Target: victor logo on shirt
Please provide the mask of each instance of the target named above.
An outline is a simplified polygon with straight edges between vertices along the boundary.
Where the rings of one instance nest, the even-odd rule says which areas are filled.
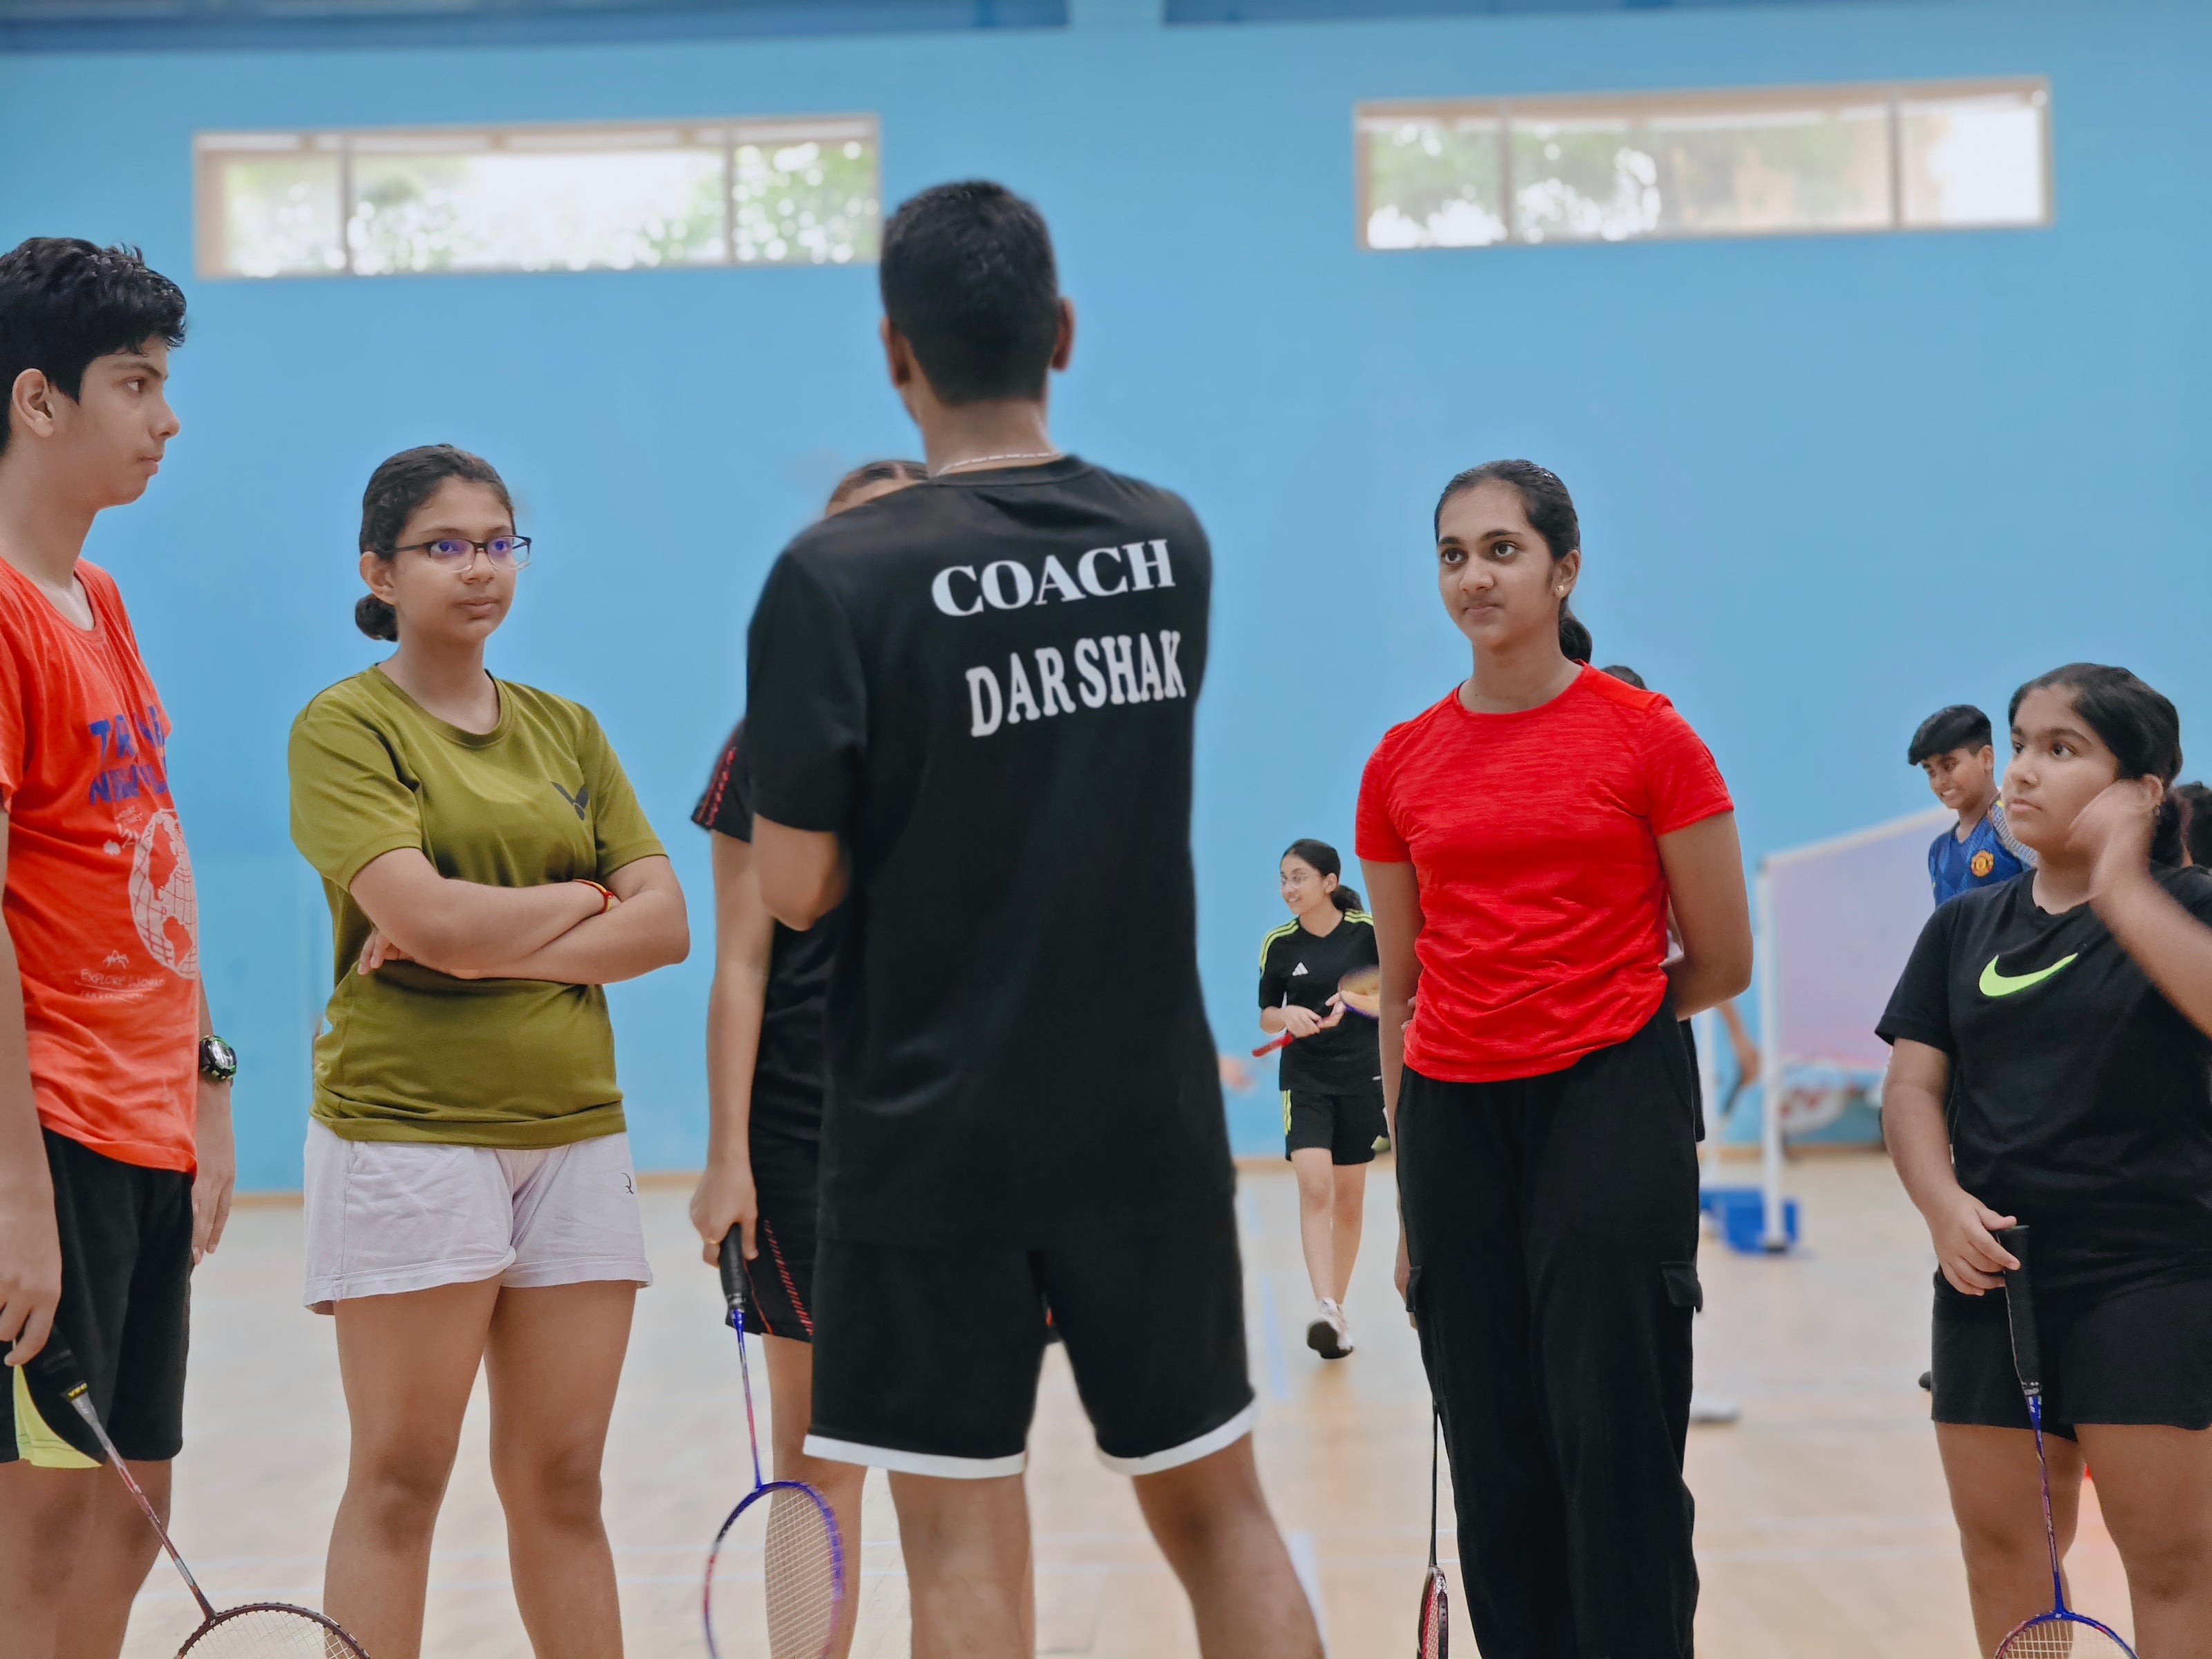
[[[1037,668],[1034,684],[1020,652],[1008,653],[1003,684],[995,666],[980,665],[965,670],[971,713],[971,737],[988,737],[1007,726],[1077,712],[1079,700],[1086,709],[1189,696],[1176,659],[1182,633],[1161,629],[1156,653],[1152,635],[1100,636],[1077,641],[1072,653],[1077,683],[1071,696],[1067,659],[1056,647],[1038,647],[1030,653]]]
[[[1036,572],[1021,561],[1006,558],[986,564],[980,571],[969,564],[939,569],[929,587],[935,607],[947,616],[969,617],[989,609],[1011,610],[1055,602],[1066,603],[1174,586],[1168,544],[1162,538],[1089,550],[1074,559],[1073,572],[1057,554],[1048,554]]]

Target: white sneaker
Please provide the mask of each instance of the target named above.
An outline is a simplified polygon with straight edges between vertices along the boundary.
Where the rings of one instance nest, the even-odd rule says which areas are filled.
[[[1310,1323],[1306,1334],[1307,1345],[1326,1359],[1339,1359],[1354,1352],[1354,1345],[1349,1334],[1348,1322],[1339,1304],[1330,1298],[1319,1298],[1316,1316]]]
[[[1693,1390],[1690,1408],[1690,1421],[1694,1424],[1732,1424],[1741,1419],[1741,1406],[1731,1401]]]

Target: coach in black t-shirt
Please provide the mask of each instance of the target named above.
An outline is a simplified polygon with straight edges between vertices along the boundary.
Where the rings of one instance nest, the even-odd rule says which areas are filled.
[[[996,185],[933,188],[904,204],[885,229],[881,270],[890,374],[926,440],[931,481],[813,526],[795,539],[772,571],[750,630],[749,703],[757,872],[770,911],[802,930],[850,896],[831,986],[811,1453],[890,1470],[911,1588],[916,1651],[990,1657],[1033,1652],[1024,1467],[1048,1307],[1109,1465],[1135,1476],[1139,1503],[1191,1598],[1206,1655],[1318,1656],[1319,1637],[1255,1479],[1231,1164],[1213,1053],[1199,993],[1188,830],[1194,705],[1206,665],[1210,548],[1179,498],[1056,451],[1046,430],[1046,377],[1067,361],[1073,331],[1041,217]]]

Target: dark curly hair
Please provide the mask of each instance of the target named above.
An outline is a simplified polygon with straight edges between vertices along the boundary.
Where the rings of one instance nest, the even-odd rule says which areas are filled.
[[[456,479],[484,484],[495,491],[512,518],[513,499],[496,470],[482,458],[447,443],[409,448],[386,459],[374,472],[364,493],[359,548],[389,562],[396,556],[396,546],[409,519],[447,480]],[[370,593],[356,602],[356,625],[370,638],[397,641],[398,635],[396,613],[391,605]]]
[[[158,337],[173,349],[185,339],[185,299],[175,283],[148,266],[137,249],[120,246],[106,249],[81,239],[29,238],[0,258],[0,396],[11,395],[15,381],[27,370],[36,369],[72,401],[81,395],[84,372],[99,357],[133,349]],[[3,453],[11,431],[12,416],[0,416],[0,451]]]
[[[1516,491],[1530,524],[1545,542],[1553,563],[1581,547],[1578,516],[1566,486],[1555,472],[1526,459],[1500,459],[1463,471],[1447,482],[1432,516],[1434,531],[1440,535],[1441,511],[1454,497],[1489,481],[1506,483]],[[1562,653],[1571,660],[1588,663],[1594,654],[1594,640],[1589,629],[1573,613],[1570,603],[1563,598],[1559,611],[1559,640]]]

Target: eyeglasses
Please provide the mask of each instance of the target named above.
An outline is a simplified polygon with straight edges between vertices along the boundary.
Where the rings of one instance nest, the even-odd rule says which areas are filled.
[[[460,573],[472,567],[477,552],[482,551],[495,568],[520,569],[530,563],[532,538],[520,536],[502,536],[479,542],[463,538],[446,538],[392,549],[393,554],[419,550],[441,568]]]

